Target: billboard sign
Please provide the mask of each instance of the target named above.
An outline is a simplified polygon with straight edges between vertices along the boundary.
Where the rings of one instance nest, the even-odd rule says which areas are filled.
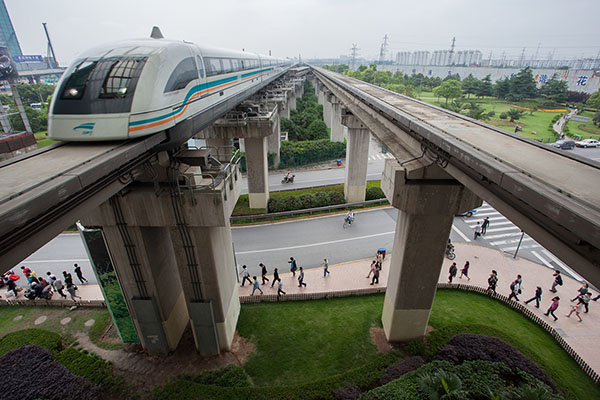
[[[13,57],[14,61],[19,63],[24,62],[44,62],[43,56],[41,55],[18,55]]]

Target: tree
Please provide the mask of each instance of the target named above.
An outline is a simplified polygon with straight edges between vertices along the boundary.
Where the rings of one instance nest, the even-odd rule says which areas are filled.
[[[359,73],[360,72],[364,72],[368,67],[364,65],[360,65],[358,68]]]
[[[476,96],[479,97],[492,96],[493,94],[493,87],[490,74],[487,75],[487,76],[480,81],[478,87],[477,86]]]
[[[390,82],[392,78],[392,75],[390,71],[375,71],[374,74],[372,83],[376,85],[381,86]]]
[[[443,81],[454,80],[459,81],[460,83],[461,79],[460,76],[457,72],[457,74],[451,74],[447,76],[443,79]]]
[[[514,108],[511,108],[508,112],[507,110],[507,115],[510,119],[510,122],[514,122],[516,120],[520,119],[523,113],[522,111]]]
[[[467,95],[467,99],[471,94],[476,94],[478,91],[479,83],[480,81],[471,74],[469,74],[462,82],[462,91]]]
[[[306,131],[306,139],[308,140],[329,139],[329,132],[327,126],[324,121],[320,120],[314,120],[308,127]]]
[[[530,67],[526,67],[519,72],[510,79],[510,97],[514,99],[519,101],[525,98],[533,98],[537,96],[537,90],[535,81]]]
[[[349,66],[346,64],[341,64],[337,66],[335,70],[340,73],[345,73],[343,72],[349,69]]]
[[[600,126],[600,110],[599,110],[595,112],[593,116],[593,123],[598,124],[596,125]]]
[[[555,102],[564,103],[567,101],[567,92],[568,86],[566,81],[558,79],[558,75],[554,74],[550,80],[545,84],[541,87],[540,94],[547,99]]]
[[[434,89],[434,95],[437,97],[442,97],[446,98],[446,104],[448,103],[448,99],[451,99],[460,97],[462,92],[461,87],[461,82],[454,80],[447,80],[439,86]]]
[[[466,115],[474,119],[483,120],[489,120],[490,118],[488,114],[483,107],[475,103],[471,102],[467,107],[469,111],[468,111]]]
[[[374,71],[378,70],[377,69],[377,66],[374,62],[373,64],[369,64],[369,68],[373,70]]]
[[[600,91],[598,91],[596,92],[590,96],[586,103],[586,105],[593,108],[600,109]]]
[[[497,98],[502,99],[506,99],[510,93],[510,80],[507,78],[503,78],[505,79],[498,80],[494,86],[494,91]]]

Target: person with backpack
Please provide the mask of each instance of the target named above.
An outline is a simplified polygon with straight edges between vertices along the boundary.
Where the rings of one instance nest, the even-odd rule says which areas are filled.
[[[527,304],[535,300],[536,302],[536,308],[539,308],[540,300],[541,302],[542,288],[539,286],[537,286],[534,297],[524,302]]]
[[[553,275],[555,277],[554,281],[550,290],[551,292],[556,293],[556,286],[562,286],[563,284],[562,276],[561,275],[560,271],[556,270]]]
[[[281,280],[279,276],[278,269],[279,268],[274,268],[274,271],[273,280],[271,284],[271,287],[273,287],[276,281],[281,282]]]
[[[241,270],[240,275],[243,279],[240,287],[243,287],[246,281],[247,280],[252,286],[252,282],[250,278],[249,272],[246,265],[243,265],[242,268],[242,272]]]
[[[261,271],[262,285],[265,285],[265,281],[269,282],[268,281],[270,280],[266,277],[267,274],[267,270],[266,266],[262,263],[260,263],[259,266],[261,267]]]
[[[295,277],[295,273],[297,269],[298,269],[296,260],[292,257],[290,257],[290,261],[287,262],[290,263],[290,270],[293,274],[294,278]]]
[[[511,292],[508,299],[510,301],[513,297],[516,301],[520,301],[519,300],[517,296],[521,292],[520,285],[521,287],[521,282],[519,281],[520,275],[519,276],[516,280],[511,283],[510,288]]]

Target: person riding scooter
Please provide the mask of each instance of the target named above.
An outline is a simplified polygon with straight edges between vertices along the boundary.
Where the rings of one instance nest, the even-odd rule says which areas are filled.
[[[291,170],[290,172],[289,170],[282,180],[282,183],[293,183],[295,175],[291,174]]]

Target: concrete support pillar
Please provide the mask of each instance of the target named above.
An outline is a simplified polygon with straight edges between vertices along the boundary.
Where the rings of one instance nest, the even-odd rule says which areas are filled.
[[[365,200],[367,176],[368,156],[370,139],[371,133],[360,120],[343,109],[342,118],[342,123],[347,130],[348,136],[346,150],[346,160],[345,177],[344,194],[348,203],[361,202]]]
[[[331,103],[332,107],[331,116],[331,142],[343,142],[344,138],[344,129],[342,125],[341,117],[342,105],[338,98],[332,97]]]
[[[403,168],[394,160],[387,160],[382,181],[382,188],[393,206],[399,209],[394,241],[394,246],[382,316],[383,327],[388,341],[402,341],[423,336],[426,332],[429,317],[443,260],[445,249],[455,214],[472,208],[482,204],[480,199],[434,164],[427,166],[419,165]]]
[[[275,128],[273,133],[268,136],[268,153],[275,154],[274,159],[274,168],[277,169],[279,165],[280,159],[281,134],[280,120],[280,116],[277,116],[275,122]],[[278,109],[284,104],[282,102],[277,104],[282,105]]]
[[[245,138],[246,155],[249,204],[250,208],[266,208],[269,197],[268,177],[267,140],[265,136],[260,138]]]
[[[288,92],[288,107],[287,107],[289,110],[298,108],[297,107],[297,95],[295,91],[293,90],[292,90]]]
[[[324,105],[325,99],[324,88],[322,84],[318,83],[318,80],[317,82],[317,93],[318,103],[322,105]]]
[[[331,101],[330,99],[334,96],[329,93],[330,92],[325,92],[324,94],[323,105],[323,117],[324,121],[329,129],[332,129],[332,123],[331,125],[332,117],[332,106]]]

